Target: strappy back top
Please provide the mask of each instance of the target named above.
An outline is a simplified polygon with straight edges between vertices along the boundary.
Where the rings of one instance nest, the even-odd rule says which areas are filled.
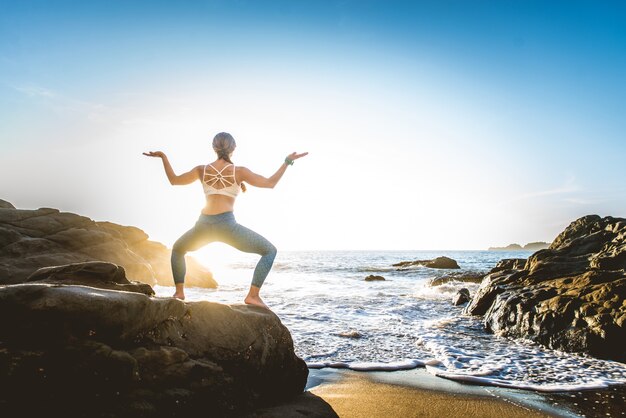
[[[212,164],[209,164],[204,166],[202,181],[202,185],[206,196],[217,194],[229,196],[235,198],[239,194],[240,186],[237,184],[235,176],[235,167],[232,163],[225,166],[220,170],[216,169]],[[223,174],[224,170],[232,166],[232,174]],[[207,170],[207,166],[214,171],[212,172]]]

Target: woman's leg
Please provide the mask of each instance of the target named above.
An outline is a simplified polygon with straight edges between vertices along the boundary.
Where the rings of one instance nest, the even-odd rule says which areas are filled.
[[[270,271],[277,253],[277,248],[261,235],[235,222],[232,222],[225,225],[220,235],[221,240],[226,243],[243,252],[260,254],[261,257],[255,268],[249,293],[244,301],[247,303],[267,307],[260,298],[259,293],[260,288]]]
[[[184,280],[186,273],[186,269],[185,256],[187,252],[194,251],[211,242],[214,241],[214,233],[212,225],[198,221],[194,226],[177,240],[172,248],[171,261],[172,272],[176,288],[175,297],[184,299]]]

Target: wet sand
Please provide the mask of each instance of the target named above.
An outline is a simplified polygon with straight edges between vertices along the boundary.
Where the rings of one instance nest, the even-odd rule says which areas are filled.
[[[311,371],[305,394],[288,403],[278,406],[259,410],[250,416],[257,418],[344,417],[353,418],[400,417],[451,417],[455,416],[496,418],[509,417],[559,417],[576,416],[552,407],[542,397],[531,393],[528,399],[516,399],[515,391],[503,390],[463,384],[449,381],[430,375],[423,369],[388,372],[358,372],[346,370],[324,369]]]

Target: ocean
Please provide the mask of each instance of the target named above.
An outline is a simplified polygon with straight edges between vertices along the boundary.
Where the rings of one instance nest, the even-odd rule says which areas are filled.
[[[501,337],[485,332],[481,318],[462,315],[463,308],[452,305],[452,297],[464,286],[473,295],[479,284],[450,282],[440,286],[428,286],[432,279],[448,275],[452,271],[417,267],[399,271],[391,265],[398,262],[446,256],[457,260],[462,272],[487,272],[502,258],[527,258],[532,252],[444,251],[283,251],[278,254],[274,266],[261,291],[261,296],[292,333],[296,353],[312,368],[332,367],[359,370],[395,370],[425,367],[427,371],[442,378],[496,386],[551,392],[597,389],[626,384],[626,364],[548,349],[529,341]],[[236,260],[213,272],[220,285],[218,289],[186,288],[187,301],[207,300],[224,303],[241,303],[247,291],[258,256],[238,252]],[[174,291],[171,287],[155,286],[157,296],[170,296]],[[382,275],[387,280],[368,282],[363,279],[369,274]]]

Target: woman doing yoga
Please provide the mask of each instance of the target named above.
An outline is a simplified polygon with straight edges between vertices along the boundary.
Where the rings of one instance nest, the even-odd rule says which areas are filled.
[[[237,223],[233,213],[234,203],[240,189],[245,192],[246,188],[244,182],[256,187],[273,188],[281,178],[289,165],[292,165],[294,161],[308,154],[294,152],[288,155],[278,170],[269,178],[257,174],[245,167],[235,166],[230,159],[236,147],[235,140],[229,133],[217,133],[213,140],[213,147],[218,159],[207,165],[200,165],[181,175],[175,174],[165,154],[160,151],[142,153],[147,156],[161,158],[168,179],[172,185],[186,185],[200,179],[206,196],[206,203],[195,225],[178,239],[172,248],[171,263],[176,290],[173,296],[184,300],[184,280],[186,271],[185,254],[190,251],[194,251],[211,242],[223,242],[241,251],[258,254],[262,256],[254,269],[251,287],[245,299],[245,303],[268,308],[259,296],[259,291],[272,266],[277,251],[274,245],[257,233]]]

